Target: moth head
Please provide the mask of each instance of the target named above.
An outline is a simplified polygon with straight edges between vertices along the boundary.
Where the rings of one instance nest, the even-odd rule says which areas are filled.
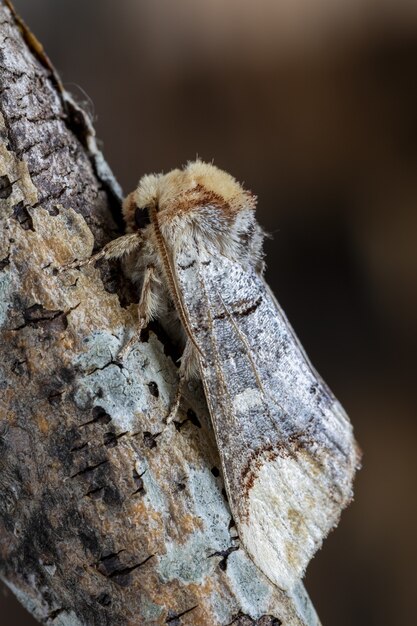
[[[198,230],[200,229],[208,235],[214,230],[221,232],[232,228],[239,214],[245,214],[248,221],[254,220],[255,196],[240,185],[234,177],[210,163],[198,160],[189,163],[182,169],[176,169],[166,174],[143,176],[137,188],[127,199],[124,206],[124,216],[129,229],[134,230],[146,225],[151,209],[155,209],[160,227],[169,237],[169,231],[173,228],[177,229],[191,225]]]
[[[192,240],[198,243],[200,250],[203,246],[212,254],[220,253],[237,259],[243,264],[253,265],[260,273],[263,269],[263,259],[262,244],[264,235],[255,218],[256,197],[237,182],[234,177],[210,163],[198,161],[188,163],[183,169],[175,169],[166,174],[145,175],[140,181],[137,188],[125,200],[123,209],[128,232],[147,228],[150,222],[157,221],[157,226],[168,247],[172,249],[189,245]]]

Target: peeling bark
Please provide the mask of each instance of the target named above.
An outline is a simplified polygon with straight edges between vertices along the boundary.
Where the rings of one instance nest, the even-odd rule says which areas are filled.
[[[58,274],[55,266],[84,257],[120,233],[120,192],[96,146],[90,122],[64,91],[40,45],[13,14],[7,2],[0,3],[0,324],[2,328],[0,351],[0,576],[40,623],[62,625],[234,625],[238,626],[319,625],[318,619],[301,583],[291,598],[270,583],[241,549],[225,496],[214,438],[200,385],[189,388],[176,421],[168,426],[164,422],[175,395],[177,383],[175,352],[156,324],[152,326],[121,366],[114,358],[135,325],[135,295],[116,263]]]

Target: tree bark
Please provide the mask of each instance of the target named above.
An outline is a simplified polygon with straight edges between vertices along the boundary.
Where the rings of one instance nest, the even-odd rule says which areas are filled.
[[[90,121],[65,92],[40,45],[14,13],[8,2],[0,2],[0,324],[2,328],[0,354],[0,576],[39,622],[64,626],[145,625],[319,625],[318,619],[301,583],[291,597],[271,584],[250,560],[240,545],[225,496],[214,439],[201,386],[190,387],[175,422],[167,426],[165,421],[177,387],[177,370],[172,346],[156,324],[152,326],[121,366],[114,359],[134,327],[136,297],[117,263],[102,263],[96,268],[58,273],[55,267],[77,258],[85,258],[121,231],[119,190],[96,146]]]

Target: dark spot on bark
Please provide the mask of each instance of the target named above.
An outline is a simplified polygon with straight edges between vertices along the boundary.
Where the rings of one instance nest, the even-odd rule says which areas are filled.
[[[59,208],[56,206],[50,206],[52,207],[48,207],[48,211],[49,215],[54,216],[60,215],[59,214]]]
[[[67,314],[63,313],[52,320],[48,327],[48,333],[47,338],[49,339],[57,334],[61,333],[67,329],[68,325]]]
[[[110,596],[107,594],[103,592],[99,596],[98,595],[96,599],[99,604],[105,607],[110,606],[112,601]]]
[[[58,371],[58,375],[60,379],[64,382],[68,384],[72,383],[75,380],[76,376],[74,370],[70,368],[64,367],[63,367]]]
[[[157,445],[156,438],[162,433],[157,433],[153,434],[146,430],[143,434],[143,438],[145,446],[148,448],[152,449],[156,447]]]
[[[249,616],[240,612],[234,616],[232,620],[227,626],[251,626],[256,625],[256,622]]]
[[[21,227],[25,230],[30,230],[34,231],[33,222],[32,218],[22,200],[13,207],[13,216],[19,223]]]
[[[98,486],[88,491],[85,495],[90,497],[94,500],[96,500],[100,499],[103,495],[104,486]]]
[[[72,453],[79,452],[84,449],[88,447],[88,442],[83,442],[78,445],[74,446],[70,451]]]
[[[119,556],[124,550],[122,550],[104,555],[100,558],[98,563],[95,565],[98,571],[105,576],[109,576],[114,572],[121,569],[121,564]]]
[[[52,458],[57,458],[65,469],[66,473],[70,472],[73,466],[74,460],[72,450],[80,445],[80,435],[77,428],[73,427],[74,428],[63,428],[65,429],[57,428],[51,433],[48,445],[48,452]]]
[[[125,309],[129,307],[132,303],[137,303],[137,286],[133,284],[131,280],[122,272],[120,270],[120,264],[117,268],[118,276],[119,280],[118,285],[117,295],[119,300],[120,306]]]
[[[115,583],[121,587],[128,587],[132,582],[132,578],[129,571],[119,573],[111,577]]]
[[[167,334],[160,323],[154,320],[155,321],[151,321],[147,329],[148,331],[148,339],[149,337],[149,331],[152,331],[157,337],[161,343],[164,347],[164,354],[170,357],[177,368],[180,364],[179,359],[181,356],[183,351],[183,347],[173,342],[171,338]],[[175,316],[175,308],[172,304],[172,315]],[[143,332],[142,330],[141,341],[149,341],[143,337]]]
[[[151,381],[148,383],[148,387],[150,392],[153,397],[158,398],[159,396],[159,391],[157,383],[153,381]]]
[[[11,368],[12,372],[18,376],[20,376],[24,375],[28,373],[27,361],[25,360],[16,360],[13,364]]]
[[[96,397],[100,399],[101,398],[103,398],[104,394],[103,390],[100,386],[100,388],[98,388],[96,393]]]
[[[174,421],[174,425],[177,431],[180,432],[182,428],[187,422],[191,422],[195,427],[201,428],[201,424],[195,413],[192,409],[188,409],[187,412],[187,417],[181,422]]]
[[[122,288],[122,278],[121,280],[122,273],[120,269],[120,262],[116,260],[111,260],[106,262],[102,261],[97,263],[97,268],[100,270],[101,278],[105,291],[111,294],[118,293]]]
[[[11,195],[13,188],[12,190],[12,185],[7,175],[2,175],[4,176],[0,176],[0,198],[2,199],[6,199]]]
[[[21,328],[24,326],[31,326],[35,328],[41,327],[52,322],[62,315],[66,320],[61,323],[66,329],[67,323],[66,317],[63,311],[57,310],[49,310],[45,308],[39,304],[35,304],[28,308],[23,311],[24,325],[19,328]]]
[[[139,494],[145,494],[146,492],[143,482],[142,477],[146,471],[146,469],[140,476],[138,473],[135,468],[132,473],[133,481],[135,485],[135,490],[132,494],[132,495]]]
[[[47,617],[48,620],[53,620],[57,617],[62,613],[66,611],[66,609],[62,608],[58,608],[49,613]]]
[[[273,616],[269,615],[264,615],[266,616],[262,616],[256,623],[256,626],[282,626],[282,621],[279,619]]]
[[[132,473],[132,477],[136,487],[140,487],[143,486],[143,482],[141,477],[143,476],[145,472],[143,472],[140,476],[138,473],[136,469],[134,468]]]
[[[186,489],[186,485],[183,483],[177,483],[177,490],[180,492],[185,490]]]
[[[171,626],[181,626],[182,620],[181,622],[181,617],[192,611],[196,609],[198,605],[197,605],[178,613],[171,610],[168,611],[168,616],[165,623],[170,625]]]
[[[39,573],[44,577],[39,562],[40,555],[43,559],[52,562],[60,559],[55,549],[56,541],[56,534],[49,521],[46,511],[54,508],[57,503],[55,497],[50,492],[45,491],[42,498],[42,504],[34,510],[24,528],[24,535],[19,550],[19,556],[21,560],[23,571],[34,571]]]
[[[101,544],[100,540],[97,536],[93,529],[89,528],[86,525],[84,529],[79,531],[78,535],[79,539],[85,550],[89,551],[91,554],[95,555],[99,552]]]
[[[92,419],[80,425],[82,427],[95,423],[102,424],[108,424],[112,419],[110,415],[106,412],[104,408],[99,405],[97,405],[92,408]]]
[[[237,546],[231,546],[225,550],[216,552],[210,555],[209,558],[216,557],[222,557],[220,561],[219,562],[219,567],[222,571],[226,571],[227,567],[227,560],[230,554],[236,551],[240,548]]]
[[[318,384],[316,383],[315,383],[311,385],[309,391],[312,395],[316,393],[318,388]]]
[[[104,445],[110,448],[115,447],[117,446],[118,442],[117,443],[117,438],[115,434],[110,432],[106,432],[108,433],[104,433],[103,440]]]
[[[219,469],[215,466],[211,468],[211,471],[214,476],[217,477],[221,474],[220,473]]]
[[[6,256],[6,257],[1,260],[0,261],[0,271],[4,270],[7,265],[9,265],[10,261],[9,259],[9,255]]]
[[[104,488],[103,497],[103,501],[107,506],[120,507],[124,501],[124,497],[117,488],[116,486],[112,485],[106,485]]]
[[[199,428],[201,428],[201,424],[197,416],[193,410],[189,408],[187,411],[187,419],[195,426]]]
[[[117,553],[114,553],[102,558],[97,565],[98,571],[104,576],[112,580],[120,586],[125,587],[132,583],[130,574],[151,559],[155,555],[151,555],[142,561],[131,566],[126,566],[121,563],[118,555],[125,550],[122,550]]]
[[[142,496],[146,494],[146,490],[143,485],[142,487],[139,488],[135,490],[132,494],[132,496],[134,495],[138,495]]]
[[[142,343],[148,343],[149,339],[149,332],[150,332],[148,327],[144,328],[141,331],[140,339]]]
[[[62,401],[62,396],[64,392],[63,390],[61,391],[53,391],[49,393],[48,398],[49,403],[53,406],[59,406],[59,405]]]
[[[103,441],[104,445],[110,448],[116,447],[118,444],[118,440],[128,434],[128,431],[126,431],[121,433],[117,434],[113,432],[106,432],[103,437]]]
[[[109,459],[105,459],[99,462],[88,466],[80,470],[71,476],[71,478],[75,478],[81,476],[85,476],[85,475],[95,471],[97,469],[109,463]]]
[[[41,384],[44,390],[44,394],[48,399],[49,403],[54,406],[56,406],[60,404],[62,400],[62,396],[65,392],[65,388],[62,384],[62,382],[58,377],[48,375],[40,384]]]

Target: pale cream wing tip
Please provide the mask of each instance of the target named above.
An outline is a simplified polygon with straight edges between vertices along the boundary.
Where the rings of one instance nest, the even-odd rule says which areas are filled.
[[[254,561],[270,580],[282,589],[289,590],[303,577],[306,567],[331,529],[337,525],[342,510],[351,500],[353,474],[344,481],[343,492],[339,491],[336,498],[325,479],[321,484],[316,461],[306,451],[299,451],[296,455],[277,458],[263,462],[248,494],[247,513],[239,525],[243,544]]]

